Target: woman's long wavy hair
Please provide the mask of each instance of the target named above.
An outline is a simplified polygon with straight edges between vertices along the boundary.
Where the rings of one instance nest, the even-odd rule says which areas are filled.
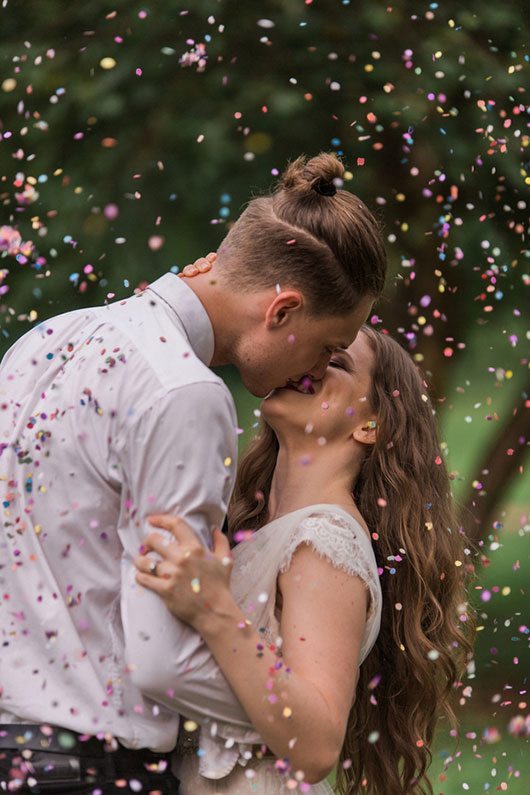
[[[366,334],[375,356],[371,381],[370,404],[377,418],[376,444],[369,448],[359,477],[353,488],[353,497],[371,532],[383,594],[382,624],[376,644],[361,666],[355,702],[350,714],[337,776],[337,789],[340,793],[372,795],[403,795],[417,793],[432,795],[432,786],[427,776],[434,731],[439,717],[445,715],[454,728],[456,721],[452,703],[455,690],[471,656],[474,617],[467,603],[468,580],[473,567],[466,557],[470,551],[455,515],[447,470],[440,447],[434,414],[424,381],[408,354],[390,337],[365,325],[361,333]],[[242,459],[229,515],[229,532],[260,527],[266,522],[267,504],[279,446],[273,430],[266,423]]]

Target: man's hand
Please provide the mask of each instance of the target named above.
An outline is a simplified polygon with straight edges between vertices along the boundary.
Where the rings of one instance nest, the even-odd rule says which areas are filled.
[[[179,277],[192,277],[197,275],[200,273],[204,273],[210,271],[217,258],[217,252],[212,252],[204,257],[198,258],[193,264],[189,264],[185,266],[181,273],[178,273]]]

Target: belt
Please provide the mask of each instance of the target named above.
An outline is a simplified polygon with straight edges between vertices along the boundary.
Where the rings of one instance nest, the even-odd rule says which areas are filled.
[[[175,752],[177,757],[184,756],[191,754],[196,755],[199,749],[199,734],[198,727],[190,731],[184,728],[186,719],[182,718],[180,723],[180,727]],[[250,755],[249,758],[260,760],[266,758],[277,758],[275,754],[264,744],[244,744],[247,753]]]
[[[141,749],[128,749],[113,738],[108,735],[101,738],[90,735],[83,735],[73,731],[59,727],[45,724],[41,725],[25,724],[1,724],[0,729],[0,749],[42,751],[67,754],[75,756],[95,758],[102,758],[109,755],[125,759],[132,758],[152,763],[157,760],[170,762],[171,752],[156,752],[145,748]]]
[[[102,739],[89,735],[83,735],[73,731],[52,725],[16,724],[2,724],[0,728],[0,759],[3,751],[9,751],[20,757],[23,765],[29,767],[29,775],[37,779],[39,786],[48,783],[52,785],[80,782],[88,769],[97,779],[102,774],[111,780],[126,776],[162,778],[166,775],[171,776],[170,767],[170,753],[161,753],[143,749],[127,749],[114,739],[107,736]]]

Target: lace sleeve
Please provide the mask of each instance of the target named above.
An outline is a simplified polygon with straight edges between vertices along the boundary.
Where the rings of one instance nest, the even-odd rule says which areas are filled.
[[[353,521],[349,522],[344,518],[335,514],[317,513],[304,518],[297,526],[288,541],[281,560],[279,571],[283,573],[289,569],[294,552],[302,544],[308,544],[322,557],[330,561],[334,567],[341,569],[354,576],[358,576],[364,583],[370,595],[370,614],[379,604],[379,591],[374,564],[366,550],[364,539],[358,537],[365,531]]]

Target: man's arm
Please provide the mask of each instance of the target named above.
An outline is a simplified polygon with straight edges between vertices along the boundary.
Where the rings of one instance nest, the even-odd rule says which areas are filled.
[[[210,546],[213,527],[222,525],[233,485],[236,462],[236,421],[232,402],[224,387],[214,381],[188,385],[174,390],[157,402],[132,425],[120,453],[124,485],[119,534],[123,545],[121,607],[125,639],[126,660],[132,680],[144,695],[197,721],[207,717],[239,726],[247,741],[250,722],[202,639],[194,630],[173,617],[159,597],[136,584],[133,560],[138,553],[142,540],[152,528],[146,521],[147,515],[167,511],[185,519],[205,546]]]

